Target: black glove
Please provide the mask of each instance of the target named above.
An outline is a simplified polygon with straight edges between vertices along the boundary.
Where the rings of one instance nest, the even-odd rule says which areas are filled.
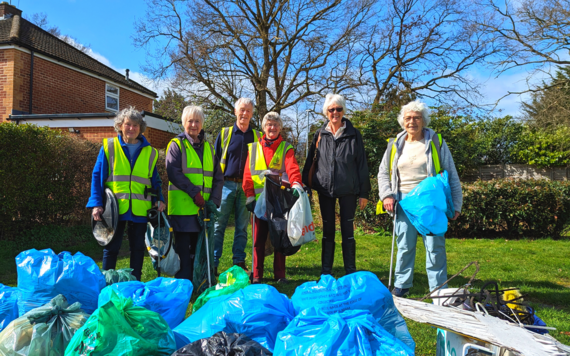
[[[246,204],[246,207],[248,211],[253,213],[255,209],[256,204],[256,200],[251,201],[250,203]]]

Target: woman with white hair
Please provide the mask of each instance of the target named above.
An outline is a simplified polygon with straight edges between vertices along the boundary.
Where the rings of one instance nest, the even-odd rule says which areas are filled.
[[[364,146],[361,134],[344,115],[346,111],[345,99],[337,94],[327,94],[323,108],[323,112],[329,120],[315,133],[303,171],[303,182],[310,187],[318,192],[320,206],[323,223],[322,256],[322,265],[321,274],[331,274],[334,261],[335,244],[334,240],[336,231],[335,220],[336,202],[338,198],[340,209],[340,223],[342,238],[342,247],[345,273],[348,274],[356,272],[356,247],[353,222],[357,205],[362,209],[366,206],[371,188]]]
[[[261,141],[248,144],[248,156],[245,167],[242,186],[247,198],[246,207],[250,212],[254,212],[256,202],[265,184],[265,177],[259,173],[268,170],[280,175],[293,186],[302,187],[300,170],[295,157],[293,146],[285,141],[280,134],[283,124],[278,112],[268,112],[263,119],[262,126],[264,134]],[[261,219],[255,219],[254,250],[254,257],[253,284],[262,283],[265,252],[265,244],[269,231],[268,222]],[[288,281],[285,277],[285,255],[275,250],[274,257],[274,280],[287,285]],[[298,194],[297,190],[293,189],[294,195]]]
[[[194,257],[199,235],[202,229],[198,219],[199,210],[205,207],[208,200],[213,201],[218,208],[220,206],[223,183],[223,174],[220,168],[219,160],[215,157],[213,145],[205,140],[203,130],[204,114],[200,106],[186,106],[183,111],[181,119],[185,131],[171,140],[167,148],[166,167],[169,181],[168,194],[168,211],[170,224],[175,234],[175,250],[180,258],[180,270],[175,276],[176,278],[192,280],[193,274]]]
[[[462,205],[462,191],[458,175],[449,149],[445,141],[431,129],[427,128],[430,122],[428,107],[423,103],[416,100],[402,107],[398,119],[399,124],[404,130],[394,139],[390,139],[379,169],[378,177],[379,193],[384,209],[392,214],[396,205],[396,229],[398,251],[395,272],[395,282],[392,294],[399,297],[406,296],[412,286],[418,232],[408,218],[397,202],[401,200],[425,178],[434,176],[444,170],[448,172],[449,181],[454,205],[456,211],[453,221],[459,216]],[[422,236],[426,250],[426,268],[430,289],[433,290],[443,284],[447,279],[447,265],[444,236],[428,236]]]
[[[103,197],[105,188],[111,189],[117,198],[119,213],[119,222],[111,242],[103,248],[103,270],[115,269],[118,254],[122,244],[123,233],[126,227],[130,248],[130,267],[134,270],[131,272],[140,282],[144,257],[146,253],[145,238],[147,223],[147,212],[154,204],[160,211],[164,210],[164,201],[161,191],[161,182],[156,165],[158,154],[157,150],[151,147],[143,134],[146,129],[146,124],[140,112],[131,107],[119,111],[114,121],[114,126],[119,136],[112,138],[108,138],[104,140],[92,174],[91,196],[86,208],[93,208],[92,213],[94,220],[98,221],[102,220],[103,206]],[[147,195],[150,188],[157,196]]]

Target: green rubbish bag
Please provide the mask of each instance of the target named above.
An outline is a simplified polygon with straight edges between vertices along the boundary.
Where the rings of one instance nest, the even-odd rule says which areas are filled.
[[[129,281],[136,281],[136,277],[130,273],[134,270],[130,268],[125,268],[123,269],[115,270],[113,269],[101,271],[105,277],[106,283],[107,286],[112,284]]]
[[[70,306],[63,295],[58,295],[45,305],[31,310],[21,317],[14,320],[0,333],[0,355],[5,356],[55,356],[64,355],[65,349],[73,336],[85,323],[89,316],[81,310],[81,305],[78,301]]]
[[[240,289],[244,288],[250,284],[248,274],[240,267],[235,265],[220,275],[218,284],[209,288],[199,296],[193,306],[193,313],[197,311],[211,299],[224,295],[229,295]]]
[[[113,292],[109,301],[94,311],[83,327],[75,334],[65,351],[65,356],[101,356],[105,355],[114,356],[162,355],[168,356],[176,351],[176,345],[173,333],[164,319],[157,313],[148,310],[142,307],[134,306],[131,298],[125,298]]]
[[[207,222],[204,219],[204,213],[202,209],[199,212],[198,220],[202,228],[197,241],[194,263],[194,268],[192,281],[194,286],[194,292],[198,295],[210,287],[208,280],[208,256],[207,251],[209,252],[210,270],[210,275],[211,285],[213,286],[217,283],[214,271],[213,259],[214,247],[214,226],[219,214],[214,203],[211,201],[207,201],[205,209],[207,212],[207,217],[211,220]],[[208,243],[206,245],[206,228],[207,230]]]

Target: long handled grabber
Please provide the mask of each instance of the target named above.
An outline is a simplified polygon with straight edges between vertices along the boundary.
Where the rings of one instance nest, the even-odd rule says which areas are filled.
[[[208,283],[210,288],[212,287],[211,280],[210,262],[209,249],[208,231],[210,219],[208,217],[207,211],[207,207],[204,207],[204,224],[205,232],[206,246],[207,266]]]
[[[255,213],[253,212],[251,213],[252,217],[252,260],[251,279],[252,283],[253,282],[254,268],[254,252],[255,246],[254,248],[255,236]]]
[[[392,239],[391,252],[391,258],[390,263],[389,280],[388,289],[389,291],[392,283],[392,272],[393,266],[394,252],[395,238],[396,232],[395,234],[396,228],[397,207],[397,202],[395,202],[394,206],[394,210],[393,231]]]
[[[161,277],[161,269],[160,265],[162,250],[160,246],[162,236],[161,225],[161,212],[158,212],[158,223],[157,228],[159,239],[158,249],[157,266],[157,273],[158,277]]]

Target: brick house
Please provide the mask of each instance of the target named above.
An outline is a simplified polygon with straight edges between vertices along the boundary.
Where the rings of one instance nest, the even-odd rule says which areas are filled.
[[[182,132],[180,126],[152,113],[153,102],[157,94],[129,78],[127,70],[125,75],[121,74],[21,17],[22,11],[3,1],[0,5],[0,122],[10,121],[20,123],[31,123],[56,129],[71,133],[92,141],[101,142],[102,138],[116,136],[113,126],[113,118],[119,110],[131,106],[142,112],[147,124],[146,137],[154,147],[165,148],[169,140],[177,133]]]

